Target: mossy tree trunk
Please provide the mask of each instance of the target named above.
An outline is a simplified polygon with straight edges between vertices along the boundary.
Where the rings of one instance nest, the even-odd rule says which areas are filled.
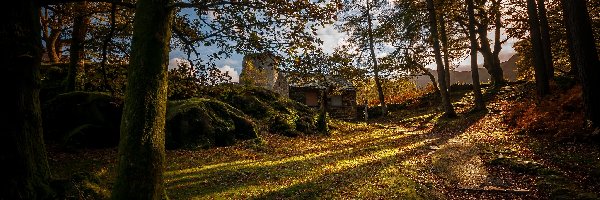
[[[471,71],[474,95],[474,106],[473,110],[476,111],[485,109],[485,106],[480,87],[478,68],[477,61],[477,46],[478,46],[477,42],[475,26],[475,22],[474,5],[473,0],[466,0],[467,5],[468,21],[469,37],[471,44],[471,50],[470,54],[471,60]]]
[[[548,74],[546,69],[546,65],[543,52],[539,21],[535,0],[527,0],[527,7],[529,28],[533,54],[535,76],[538,96],[542,97],[550,94]]]
[[[0,199],[47,199],[52,197],[48,186],[49,180],[49,169],[43,139],[41,113],[39,98],[40,82],[39,70],[42,52],[41,37],[41,27],[39,15],[39,1],[15,1],[0,14],[3,22],[0,26],[0,46],[3,50],[0,59],[0,74],[4,102],[0,112],[2,127],[0,134],[0,162],[4,168],[0,173]]]
[[[445,71],[440,50],[440,44],[439,44],[436,15],[436,12],[433,0],[426,0],[429,17],[429,23],[432,40],[437,67],[438,75],[438,81],[440,94],[442,101],[442,107],[444,110],[444,116],[449,117],[455,117],[456,114],[450,100],[449,91],[448,93],[445,77]]]
[[[80,2],[77,2],[75,8],[75,14],[74,18],[72,35],[70,49],[70,61],[69,65],[67,78],[66,83],[66,90],[67,92],[79,90],[83,90],[83,84],[84,62],[85,56],[84,47],[85,39],[87,32],[87,28],[90,19],[87,15],[87,3],[84,1]]]
[[[575,62],[576,66],[572,66],[579,72],[579,78],[583,88],[583,95],[586,117],[593,122],[593,126],[600,127],[600,77],[600,63],[597,50],[595,43],[593,31],[585,0],[562,0],[563,10],[567,17],[566,24],[569,28],[568,37],[572,38],[573,59]]]
[[[117,179],[112,192],[112,199],[156,199],[167,198],[163,184],[163,177],[165,153],[165,133],[164,135],[167,92],[167,70],[170,38],[171,34],[170,29],[172,21],[172,11],[168,6],[171,0],[137,0],[130,65],[128,69],[128,77],[124,109],[121,125],[121,137],[119,147]]]

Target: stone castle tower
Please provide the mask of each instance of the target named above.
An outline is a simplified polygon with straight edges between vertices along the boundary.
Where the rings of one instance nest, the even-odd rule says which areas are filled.
[[[240,75],[240,84],[251,85],[261,87],[271,90],[280,94],[284,96],[288,96],[288,85],[283,73],[280,73],[278,69],[279,59],[278,57],[272,54],[267,52],[268,53],[261,53],[251,54],[244,56],[243,61],[242,67],[242,71]]]

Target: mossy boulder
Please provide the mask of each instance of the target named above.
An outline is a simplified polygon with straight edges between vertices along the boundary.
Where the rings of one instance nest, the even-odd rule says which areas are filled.
[[[244,113],[266,125],[267,131],[288,136],[295,136],[303,134],[313,134],[322,132],[317,125],[318,114],[312,109],[302,104],[280,95],[272,91],[260,87],[256,87],[235,85],[223,85],[214,87],[204,93],[211,97],[227,103],[244,112]]]
[[[168,149],[183,148],[189,149],[208,148],[214,146],[225,146],[234,144],[238,140],[242,140],[253,139],[258,137],[255,124],[249,117],[239,110],[225,103],[216,100],[201,98],[192,98],[187,100],[173,101],[169,102],[167,109],[166,124],[166,146]]]
[[[73,147],[88,147],[95,148],[112,147],[118,145],[119,136],[119,132],[122,110],[122,100],[105,93],[95,92],[71,92],[58,95],[43,105],[43,116],[44,134],[46,139],[56,141],[66,146]]]
[[[57,63],[53,64],[42,64],[40,67],[41,82],[40,99],[41,102],[45,102],[52,99],[58,95],[65,92],[64,90],[65,88],[64,82],[66,78],[67,74],[68,63]]]

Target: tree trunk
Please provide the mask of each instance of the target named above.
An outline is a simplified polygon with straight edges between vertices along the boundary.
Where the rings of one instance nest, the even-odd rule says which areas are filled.
[[[501,68],[499,56],[502,46],[500,37],[501,35],[501,28],[503,27],[501,19],[502,14],[501,11],[501,0],[492,0],[493,7],[493,11],[495,16],[494,24],[495,22],[494,43],[494,48],[492,53],[493,63],[494,68],[490,69],[493,71],[495,78],[493,78],[495,87],[497,87],[502,85],[506,82],[503,76],[503,69]]]
[[[473,111],[485,110],[485,106],[480,88],[479,77],[477,59],[477,45],[478,47],[476,35],[475,24],[474,5],[473,0],[466,0],[469,20],[468,26],[469,30],[469,37],[471,44],[471,67],[472,83],[474,94],[474,106]]]
[[[540,33],[540,28],[539,24],[538,15],[536,8],[535,0],[527,0],[527,9],[529,18],[528,19],[529,24],[530,28],[530,39],[531,39],[534,63],[534,69],[538,95],[541,97],[546,96],[549,92],[549,81],[547,75],[548,74],[545,65],[544,55],[542,45]]]
[[[490,75],[492,84],[496,87],[503,85],[505,82],[503,75],[503,71],[500,65],[498,56],[500,49],[496,52],[492,50],[488,36],[488,19],[483,19],[481,23],[476,23],[478,35],[479,35],[480,49],[479,49],[484,59],[484,63],[483,65]],[[496,26],[498,30],[495,32],[495,37],[498,39],[500,33],[498,31],[501,26],[501,21],[496,21]],[[499,40],[494,41],[499,44]],[[492,3],[498,4],[498,1]],[[501,47],[500,45],[497,47]],[[497,48],[493,49],[496,50]]]
[[[68,74],[66,84],[66,91],[71,91],[82,90],[83,88],[84,59],[85,55],[84,49],[85,37],[87,33],[87,26],[89,22],[89,18],[86,13],[87,11],[87,4],[84,0],[83,2],[77,2],[75,8],[76,13],[74,19],[72,35],[70,49],[70,62],[68,70]]]
[[[100,66],[100,68],[102,75],[102,86],[104,90],[110,90],[112,94],[114,94],[114,90],[109,86],[107,70],[106,69],[106,64],[108,60],[108,48],[111,42],[113,37],[116,30],[116,4],[112,2],[111,6],[110,21],[110,29],[108,34],[104,39],[102,49],[102,58]]]
[[[164,141],[165,137],[164,133],[167,95],[167,68],[169,56],[169,44],[171,36],[172,10],[167,7],[171,0],[138,0],[136,8],[130,65],[128,69],[128,77],[121,128],[121,137],[119,147],[119,155],[117,177],[112,194],[112,199],[157,199],[166,198],[163,176],[165,154]]]
[[[328,89],[323,89],[322,91],[321,89],[320,100],[320,112],[322,116],[326,116],[328,107],[327,102],[327,98]],[[325,87],[328,88],[328,87],[329,86]]]
[[[374,37],[372,31],[372,17],[370,13],[370,6],[368,1],[367,3],[367,12],[368,32],[369,46],[371,57],[373,63],[374,77],[377,90],[380,103],[382,110],[382,116],[386,116],[387,114],[387,107],[385,102],[385,98],[383,90],[381,81],[379,75],[379,69],[378,65],[374,48]]]
[[[561,5],[563,9],[563,22],[565,26],[566,30],[566,39],[569,56],[569,60],[570,68],[568,75],[573,77],[578,80],[579,78],[579,74],[577,66],[577,63],[575,59],[575,53],[573,47],[573,39],[571,33],[571,28],[568,21],[570,17],[570,13],[566,11],[564,7],[565,3],[564,0],[561,0]]]
[[[540,27],[541,39],[546,67],[547,75],[549,80],[552,80],[554,76],[554,73],[553,58],[551,50],[550,29],[547,18],[544,0],[537,0],[537,5],[539,13]]]
[[[440,91],[440,95],[442,100],[442,106],[445,112],[444,115],[447,117],[455,117],[456,114],[452,105],[450,101],[449,92],[448,94],[445,78],[445,72],[441,54],[437,28],[436,15],[435,7],[432,0],[426,0],[427,4],[427,9],[429,13],[429,20],[430,30],[434,51],[438,74],[438,82]]]
[[[442,45],[442,50],[444,54],[443,59],[444,59],[445,79],[448,91],[450,91],[451,82],[450,81],[450,64],[449,59],[448,42],[446,28],[445,23],[445,19],[443,14],[440,14],[440,33]]]
[[[497,86],[504,84],[505,81],[503,77],[503,72],[500,66],[491,49],[491,46],[488,39],[487,34],[487,29],[484,29],[484,31],[481,31],[481,27],[479,27],[478,30],[480,38],[480,42],[481,46],[480,51],[482,53],[484,60],[484,67],[488,72],[490,74],[492,85]]]
[[[53,63],[58,63],[60,59],[59,55],[57,52],[57,45],[56,45],[60,36],[60,30],[54,28],[50,30],[50,32],[49,36],[45,42],[46,42],[46,49],[45,49],[50,62]]]
[[[574,55],[573,59],[577,65],[573,67],[578,69],[579,77],[583,87],[583,97],[586,116],[593,124],[596,127],[600,126],[600,77],[600,63],[593,33],[587,9],[586,0],[562,0],[563,11],[567,17],[566,24],[569,36],[568,37],[572,38],[572,47]]]
[[[571,29],[567,24],[566,22],[567,20],[565,15],[565,20],[564,18],[566,28],[567,36],[567,44],[569,55],[569,59],[570,69],[568,73],[569,76],[574,77],[575,80],[579,81],[579,74],[577,64],[575,59],[575,55],[573,47],[573,40],[570,35]],[[566,15],[566,13],[563,14]]]
[[[9,8],[5,9],[0,15],[3,20],[0,30],[0,48],[4,49],[0,59],[0,72],[4,102],[0,113],[2,125],[2,131],[0,131],[0,161],[5,169],[0,172],[1,179],[0,184],[0,199],[52,199],[48,184],[50,177],[42,131],[41,109],[39,100],[40,80],[39,70],[42,52],[41,35],[41,28],[39,11],[40,7],[39,1],[14,1]]]
[[[434,88],[435,92],[439,92],[438,84],[437,83],[435,77],[428,69],[421,65],[418,65],[421,70],[422,70],[425,75],[429,77],[430,81],[431,81]]]
[[[439,90],[438,85],[434,76],[427,68],[420,64],[413,61],[412,58],[408,57],[407,63],[415,66],[420,70],[422,71],[424,75],[428,76],[434,88],[434,92],[439,93]],[[409,53],[405,53],[406,56]]]

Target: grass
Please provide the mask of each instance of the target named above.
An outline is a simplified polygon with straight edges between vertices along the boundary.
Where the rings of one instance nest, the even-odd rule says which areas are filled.
[[[319,135],[304,135],[294,138],[262,132],[259,139],[245,141],[229,147],[221,147],[202,150],[179,150],[167,151],[167,168],[164,175],[168,194],[171,199],[408,199],[537,199],[570,198],[593,199],[597,197],[598,180],[594,176],[594,171],[600,171],[598,151],[593,145],[555,144],[551,139],[543,140],[518,133],[510,129],[503,116],[510,110],[511,100],[504,97],[511,94],[501,89],[496,94],[487,96],[489,112],[470,113],[468,94],[457,92],[452,97],[456,105],[465,105],[456,109],[460,117],[452,119],[441,118],[441,112],[434,107],[395,111],[388,118],[371,120],[367,123],[334,121],[329,136]],[[79,171],[87,171],[95,177],[92,193],[98,191],[106,196],[113,182],[116,153],[116,149],[86,150],[70,153],[51,149],[50,154],[52,170],[56,178],[69,178],[69,174]],[[564,191],[571,196],[563,196]]]
[[[215,149],[214,158],[209,160],[221,160],[226,159],[220,151],[236,152],[237,155],[247,159],[237,159],[231,162],[215,162],[211,164],[207,163],[205,158],[198,160],[190,159],[173,167],[169,167],[166,173],[167,185],[172,198],[190,198],[212,199],[231,198],[235,199],[252,198],[263,199],[282,198],[305,199],[345,196],[353,196],[359,198],[366,198],[379,196],[385,193],[392,193],[399,197],[418,197],[416,190],[417,183],[397,172],[400,168],[399,156],[424,145],[418,141],[411,143],[398,142],[411,136],[396,133],[401,130],[391,130],[380,128],[370,128],[364,124],[346,124],[343,128],[336,130],[331,137],[312,136],[292,139],[275,135],[269,135],[265,137],[265,144],[267,150],[258,151],[236,147]],[[348,130],[359,130],[352,133]]]

